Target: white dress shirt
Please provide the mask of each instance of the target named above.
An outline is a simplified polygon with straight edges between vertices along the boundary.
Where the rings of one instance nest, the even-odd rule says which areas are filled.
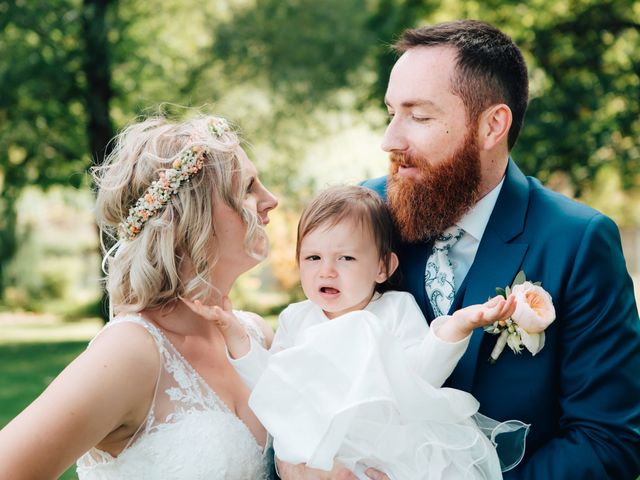
[[[463,235],[451,248],[449,252],[449,257],[454,275],[455,292],[456,292],[464,280],[473,263],[481,240],[491,215],[504,182],[504,176],[499,184],[476,203],[455,225],[461,227],[464,231]]]

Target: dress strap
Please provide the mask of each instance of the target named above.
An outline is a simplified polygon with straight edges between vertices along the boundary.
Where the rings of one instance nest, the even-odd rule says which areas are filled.
[[[247,330],[248,333],[258,342],[264,347],[265,345],[265,338],[264,334],[262,330],[255,319],[247,312],[240,310],[234,310],[233,312]]]

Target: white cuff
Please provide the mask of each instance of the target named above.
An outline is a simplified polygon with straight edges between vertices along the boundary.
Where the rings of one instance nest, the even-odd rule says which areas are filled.
[[[234,359],[230,355],[227,349],[226,351],[227,359],[248,387],[253,390],[267,363],[270,356],[269,352],[249,334],[250,346],[249,351],[244,356]]]

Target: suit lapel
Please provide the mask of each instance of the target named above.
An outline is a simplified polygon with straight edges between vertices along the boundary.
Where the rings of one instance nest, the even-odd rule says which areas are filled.
[[[429,323],[433,320],[433,315],[431,307],[427,299],[424,282],[426,262],[432,247],[432,243],[420,243],[416,244],[405,244],[399,250],[399,256],[403,279],[404,289],[412,294]]]
[[[481,241],[473,263],[459,293],[462,297],[461,306],[482,303],[496,294],[495,288],[509,286],[521,267],[524,256],[528,248],[528,244],[514,240],[523,230],[528,202],[529,190],[526,178],[511,159],[507,169],[505,181]],[[480,346],[485,333],[482,329],[476,329],[471,338],[469,346],[450,378],[450,385],[466,391],[472,391],[477,362],[484,360],[478,358]]]

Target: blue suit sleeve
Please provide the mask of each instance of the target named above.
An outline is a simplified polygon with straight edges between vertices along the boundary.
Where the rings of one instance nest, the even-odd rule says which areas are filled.
[[[605,216],[597,214],[590,221],[585,231],[563,295],[556,307],[560,330],[560,347],[558,351],[560,404],[560,435],[546,443],[518,468],[505,474],[504,479],[627,479],[634,480],[640,473],[640,324],[631,280],[627,272],[616,225]]]

